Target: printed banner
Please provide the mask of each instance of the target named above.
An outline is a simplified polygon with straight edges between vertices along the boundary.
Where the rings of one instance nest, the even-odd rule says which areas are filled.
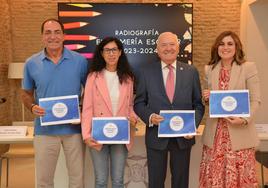
[[[135,70],[144,63],[151,63],[157,61],[156,48],[156,41],[160,33],[167,31],[177,34],[180,44],[180,51],[177,59],[182,62],[192,64],[192,25],[193,4],[189,3],[131,3],[58,3],[58,13],[59,19],[64,25],[66,35],[65,38],[65,46],[70,49],[78,52],[87,58],[88,58],[91,63],[96,46],[104,37],[113,36],[119,38],[123,44],[125,49],[124,49],[130,63]]]
[[[130,133],[129,122],[127,118],[125,117],[94,117],[92,120],[92,138],[100,143],[105,144],[129,144],[130,140]]]
[[[159,124],[158,133],[158,137],[182,137],[188,135],[196,135],[195,116],[195,111],[193,110],[160,110],[160,115],[164,117],[164,120]]]
[[[45,109],[46,113],[43,117],[40,117],[41,126],[52,125],[62,124],[71,123],[80,123],[80,116],[79,103],[78,96],[76,95],[72,95],[68,96],[64,96],[45,98],[40,98],[39,101],[39,106],[40,106]]]
[[[238,117],[249,117],[250,115],[250,110],[249,91],[247,90],[218,90],[214,91],[210,91],[209,106],[209,113],[210,117],[214,118],[223,117],[233,116]]]

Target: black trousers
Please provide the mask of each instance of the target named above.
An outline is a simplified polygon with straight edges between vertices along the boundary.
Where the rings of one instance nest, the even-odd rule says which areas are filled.
[[[168,147],[164,150],[158,150],[150,148],[147,148],[148,171],[149,179],[149,188],[164,188],[164,186],[166,175],[168,159],[168,151],[170,154],[170,161],[169,161],[171,173],[171,182],[172,188],[188,188],[189,182],[189,170],[190,158],[191,148],[184,149],[180,149],[175,138],[170,138],[169,140]]]

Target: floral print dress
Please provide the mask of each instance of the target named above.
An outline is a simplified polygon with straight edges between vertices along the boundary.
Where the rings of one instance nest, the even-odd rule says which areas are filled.
[[[224,119],[220,118],[218,120],[216,133],[215,134],[213,148],[210,148],[204,144],[203,148],[202,159],[200,165],[199,188],[257,188],[258,186],[256,175],[255,167],[256,163],[255,158],[255,148],[246,149],[235,151],[232,150],[231,145],[227,122]],[[219,80],[219,90],[228,90],[228,86],[230,78],[230,70],[226,70],[222,67],[220,71]],[[245,137],[240,139],[246,139]]]

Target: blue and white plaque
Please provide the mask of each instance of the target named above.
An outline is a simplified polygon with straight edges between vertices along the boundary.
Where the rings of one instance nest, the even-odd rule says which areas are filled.
[[[92,138],[98,142],[98,143],[107,144],[129,144],[130,142],[130,133],[129,122],[127,118],[125,117],[96,117],[92,118]]]
[[[158,131],[158,137],[182,137],[188,135],[196,135],[195,116],[195,111],[193,110],[160,110],[160,115],[164,117],[164,120],[159,124]]]
[[[211,118],[226,117],[234,116],[237,117],[249,117],[250,115],[249,91],[247,90],[217,90],[213,91],[210,91],[209,106],[209,114]]]
[[[46,111],[44,116],[40,117],[41,126],[54,125],[70,123],[80,123],[80,116],[79,103],[78,96],[76,95],[72,95],[68,96],[62,96],[46,98],[40,98],[39,101],[39,106],[40,106],[46,110],[44,111]]]

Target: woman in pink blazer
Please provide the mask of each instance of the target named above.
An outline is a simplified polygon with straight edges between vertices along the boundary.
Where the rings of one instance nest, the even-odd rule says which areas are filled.
[[[218,36],[211,50],[211,59],[205,69],[205,82],[206,88],[203,92],[203,98],[206,103],[209,103],[210,90],[241,90],[245,89],[249,90],[250,100],[250,118],[237,117],[217,118],[209,118],[208,116],[202,139],[204,145],[203,150],[202,159],[200,167],[200,188],[218,188],[222,187],[229,188],[258,188],[255,167],[255,148],[258,144],[258,138],[255,128],[254,119],[256,111],[260,104],[260,90],[258,74],[255,63],[251,62],[246,62],[244,58],[244,54],[240,40],[234,32],[229,31],[225,31]]]
[[[121,41],[113,37],[106,37],[96,48],[94,57],[87,80],[85,88],[85,92],[83,104],[82,119],[82,133],[84,141],[91,148],[89,148],[94,167],[95,177],[95,188],[100,188],[107,187],[108,178],[110,169],[113,188],[124,188],[124,170],[128,152],[131,147],[133,139],[137,117],[133,110],[133,84],[134,76],[130,69],[128,61],[123,49]],[[92,139],[91,135],[92,117],[113,117],[115,116],[127,117],[129,119],[131,126],[131,135],[130,144],[125,145],[123,144],[105,144],[103,145]]]

